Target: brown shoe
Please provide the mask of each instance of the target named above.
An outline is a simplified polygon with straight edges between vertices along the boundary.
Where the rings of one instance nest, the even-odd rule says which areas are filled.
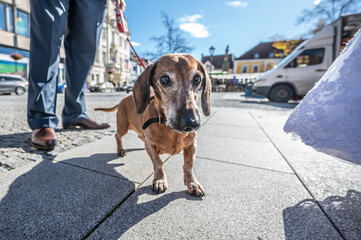
[[[75,128],[78,126],[82,128],[89,129],[103,129],[108,128],[111,126],[107,123],[103,123],[99,124],[93,120],[89,118],[87,118],[78,123],[65,127],[63,127],[68,129]]]
[[[53,150],[57,144],[57,140],[54,129],[53,128],[45,127],[46,128],[41,128],[33,130],[31,138],[31,145],[41,150]]]

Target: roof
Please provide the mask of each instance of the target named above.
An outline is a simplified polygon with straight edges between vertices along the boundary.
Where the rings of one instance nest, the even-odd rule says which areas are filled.
[[[212,60],[212,64],[215,68],[216,69],[222,69],[222,65],[224,58],[225,55],[215,55]],[[233,69],[233,55],[231,54],[228,55],[229,67],[231,69]],[[204,63],[208,61],[210,62],[210,56],[203,56],[202,59],[202,63]]]
[[[245,53],[238,58],[234,59],[236,60],[251,59],[261,59],[270,58],[270,53],[282,53],[282,50],[277,49],[272,46],[274,42],[261,42],[250,50]],[[259,58],[255,58],[255,54],[259,54]],[[274,56],[271,58],[281,58],[283,57],[278,57]]]

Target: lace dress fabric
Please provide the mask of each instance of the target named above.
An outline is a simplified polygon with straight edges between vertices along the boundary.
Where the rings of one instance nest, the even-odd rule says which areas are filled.
[[[293,133],[299,136],[305,144],[309,145],[320,151],[339,158],[359,164],[361,164],[361,34],[359,30],[351,41],[347,45],[340,55],[334,62],[325,74],[312,90],[308,93],[300,104],[293,110],[284,127],[285,132]]]

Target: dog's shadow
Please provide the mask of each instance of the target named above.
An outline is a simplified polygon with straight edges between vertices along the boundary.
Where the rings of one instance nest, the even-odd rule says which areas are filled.
[[[95,154],[88,158],[73,158],[58,162],[43,160],[33,167],[27,166],[21,170],[25,173],[17,177],[11,171],[7,173],[6,179],[0,176],[1,187],[8,189],[0,194],[0,235],[6,239],[26,239],[81,238],[101,230],[102,226],[107,226],[107,221],[116,215],[124,216],[121,221],[117,221],[115,226],[111,225],[111,230],[116,232],[113,238],[118,238],[135,225],[147,217],[160,210],[176,199],[200,200],[198,198],[190,195],[185,191],[163,193],[153,200],[146,202],[138,203],[139,197],[145,194],[153,195],[152,187],[148,185],[135,190],[137,184],[121,174],[122,168],[128,163],[111,163],[118,158],[115,154]],[[99,160],[102,167],[102,172],[75,166],[74,162],[90,161]]]

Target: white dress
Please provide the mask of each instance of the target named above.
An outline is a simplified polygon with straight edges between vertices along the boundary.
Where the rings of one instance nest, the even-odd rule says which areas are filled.
[[[361,31],[360,29],[331,66],[314,88],[308,93],[300,104],[293,110],[284,127],[285,132],[297,134],[305,144],[309,145],[322,152],[359,164],[361,164]]]

